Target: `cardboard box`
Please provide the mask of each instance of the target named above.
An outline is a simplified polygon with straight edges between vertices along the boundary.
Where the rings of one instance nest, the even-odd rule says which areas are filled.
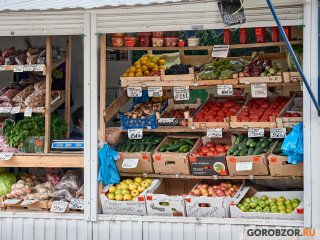
[[[259,192],[252,187],[244,187],[236,196],[233,201],[230,205],[231,218],[257,219],[262,219],[269,220],[273,219],[278,220],[303,220],[304,214],[303,191],[289,191],[263,192]],[[288,214],[280,213],[253,212],[244,212],[236,206],[243,198],[255,196],[259,198],[263,195],[265,195],[269,198],[277,198],[283,195],[286,199],[290,199],[297,198],[301,201],[298,207],[292,212]]]
[[[144,216],[146,215],[145,194],[154,189],[161,183],[161,179],[154,179],[151,185],[135,199],[131,201],[123,201],[109,200],[106,196],[106,194],[111,186],[113,186],[112,184],[105,186],[105,187],[100,195],[102,211],[105,214],[129,215],[139,215]]]
[[[227,164],[225,156],[225,154],[218,156],[197,156],[195,155],[197,150],[199,149],[201,145],[204,145],[209,142],[212,142],[216,144],[227,144],[231,145],[232,143],[231,139],[230,137],[220,138],[213,138],[211,139],[207,137],[202,137],[198,143],[197,143],[196,147],[189,157],[190,161],[190,165],[192,173],[192,175],[199,176],[214,176],[212,175],[223,176],[228,175]]]
[[[171,179],[164,179],[161,183],[155,190],[150,192],[146,194],[146,198],[147,216],[186,216],[185,205],[184,195],[195,185],[198,180],[193,180]]]
[[[295,95],[288,103],[280,113],[278,117],[276,119],[278,129],[279,128],[292,128],[300,122],[303,122],[303,118],[302,113],[303,115],[303,108],[302,110],[303,104],[303,99],[302,94],[301,92],[297,92]],[[286,113],[298,113],[302,116],[300,117],[284,117],[285,112]]]
[[[118,169],[120,173],[152,173],[154,172],[152,162],[152,153],[150,152],[130,153],[126,153],[120,153],[120,159],[116,161],[116,164]],[[123,168],[122,166],[125,159],[138,159],[138,163],[136,167],[134,168]]]
[[[268,159],[270,174],[272,176],[303,176],[303,161],[298,164],[292,164],[288,163],[288,156],[281,156],[274,154],[273,151],[279,143],[279,142],[272,148],[271,152],[272,152],[268,157]]]
[[[166,174],[190,174],[189,157],[190,153],[194,151],[196,145],[199,140],[197,137],[185,136],[167,136],[161,143],[157,148],[154,153],[152,157],[153,157],[153,165],[155,173]],[[196,142],[195,143],[194,147],[187,153],[165,152],[160,152],[159,149],[163,146],[167,144],[167,143],[176,139],[180,139],[181,138],[185,138],[192,139]]]
[[[229,206],[233,200],[233,198],[229,196],[225,197],[210,197],[202,196],[200,197],[188,195],[185,197],[186,211],[188,217],[204,217],[225,218],[230,217],[230,210]],[[218,184],[222,181],[211,181],[203,181],[200,183],[206,183],[212,185]],[[229,181],[234,184],[242,184],[238,192],[244,187],[244,182]]]

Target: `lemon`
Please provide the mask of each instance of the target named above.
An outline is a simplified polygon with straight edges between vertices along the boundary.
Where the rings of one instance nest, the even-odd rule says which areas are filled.
[[[124,77],[128,77],[128,75],[129,74],[125,73],[121,76]]]
[[[135,74],[136,77],[140,77],[144,75],[143,74],[142,72],[139,72]]]
[[[149,54],[147,55],[149,59],[153,58],[155,56],[153,54]]]
[[[128,76],[130,77],[134,77],[135,75],[135,74],[131,72],[131,74],[130,72]]]
[[[148,69],[148,67],[146,66],[142,66],[141,69],[143,72],[147,71]]]
[[[138,68],[137,68],[135,72],[137,73],[142,72],[142,69]]]
[[[162,59],[161,58],[158,62],[159,65],[161,66],[165,65],[166,61]]]
[[[148,71],[144,71],[144,76],[149,76],[150,74],[150,72]]]
[[[133,66],[132,65],[129,69],[130,74],[131,73],[134,73],[136,70],[137,69]]]
[[[153,69],[155,65],[154,63],[150,63],[147,65],[149,69]]]

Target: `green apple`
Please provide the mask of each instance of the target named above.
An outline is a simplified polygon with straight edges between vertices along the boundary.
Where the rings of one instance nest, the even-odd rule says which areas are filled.
[[[266,206],[270,206],[270,204],[268,200],[263,201],[265,202]]]
[[[263,211],[264,212],[270,212],[271,211],[270,206],[269,208],[268,206],[264,208]]]
[[[116,195],[121,194],[122,194],[122,190],[121,189],[117,189],[114,194]]]
[[[300,200],[296,198],[295,197],[292,201],[292,203],[297,202],[295,203],[300,203]]]
[[[243,212],[247,212],[247,208],[245,206],[241,206],[240,208]]]
[[[242,204],[240,203],[236,205],[238,206],[236,207],[241,208]]]
[[[277,209],[273,209],[275,210],[271,210],[271,213],[278,213],[280,211]]]
[[[258,212],[262,212],[262,207],[258,206],[254,209]]]
[[[260,199],[261,200],[265,201],[269,199],[268,198],[266,195],[262,195]]]
[[[268,201],[271,205],[271,203],[276,203],[278,201],[274,198],[269,198]]]
[[[259,201],[259,199],[258,198],[254,196],[254,197],[251,198],[251,202],[253,202],[258,203]]]
[[[278,212],[278,207],[276,206],[272,206],[271,208],[271,212],[275,212],[274,211]]]
[[[288,199],[285,201],[285,205],[287,205],[285,206],[292,205],[292,201]]]
[[[259,204],[259,205],[261,208],[265,208],[266,207],[266,203],[264,201],[260,201]]]
[[[124,189],[120,192],[124,195],[130,193],[130,191],[126,189]]]
[[[277,201],[277,205],[284,205],[285,201],[286,200],[281,199],[278,199]]]
[[[293,202],[292,204],[292,208],[295,209],[299,206],[299,203]]]
[[[251,199],[247,197],[247,198],[244,199],[244,201],[250,203],[251,201]]]
[[[251,208],[254,209],[257,207],[257,203],[253,202],[251,202],[250,205]]]
[[[287,207],[286,211],[287,213],[291,213],[293,210],[293,208],[291,207]]]
[[[272,202],[271,204],[270,202],[270,207],[277,207],[278,205],[277,204]]]
[[[249,209],[250,207],[250,203],[246,202],[244,202],[243,205],[246,209]]]
[[[284,196],[280,196],[278,199],[278,200],[281,199],[285,201],[286,201],[286,198]]]
[[[249,212],[256,212],[256,209],[249,209]]]
[[[287,208],[283,205],[279,205],[278,208],[280,211],[286,211]]]

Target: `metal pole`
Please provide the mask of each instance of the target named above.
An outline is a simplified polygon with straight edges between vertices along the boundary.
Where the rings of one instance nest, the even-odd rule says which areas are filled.
[[[266,0],[266,1],[273,16],[276,22],[282,37],[286,44],[288,50],[302,78],[304,84],[310,96],[312,101],[316,108],[318,113],[318,116],[320,116],[320,108],[315,96],[309,84],[297,59],[290,43],[281,24],[279,19],[271,2],[271,0]]]

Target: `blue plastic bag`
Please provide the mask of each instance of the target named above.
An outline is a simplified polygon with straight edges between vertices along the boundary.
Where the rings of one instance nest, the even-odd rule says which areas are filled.
[[[104,185],[120,183],[120,178],[117,167],[116,166],[115,161],[119,159],[120,157],[117,151],[116,151],[107,144],[106,144],[99,150],[98,154],[99,158],[99,167],[98,182],[103,182]]]
[[[283,152],[284,155],[288,156],[288,162],[292,164],[298,164],[298,163],[303,161],[303,123],[301,122],[295,126],[285,139],[283,143],[281,148]]]

